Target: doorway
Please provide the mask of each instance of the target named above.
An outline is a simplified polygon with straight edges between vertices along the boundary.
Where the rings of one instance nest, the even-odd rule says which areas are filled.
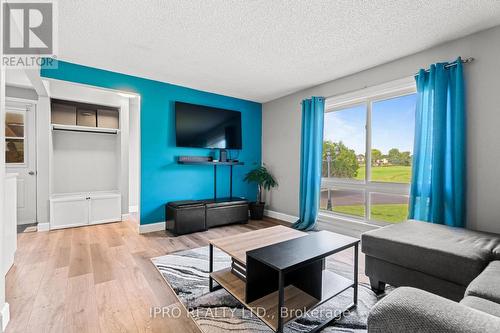
[[[17,173],[17,224],[20,225],[32,224],[36,223],[36,185],[37,181],[36,154],[36,126],[35,103],[16,100],[7,100],[6,105],[5,128],[5,151],[6,173]]]

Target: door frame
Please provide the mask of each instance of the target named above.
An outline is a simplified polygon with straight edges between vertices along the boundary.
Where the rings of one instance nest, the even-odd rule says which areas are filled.
[[[24,112],[33,112],[32,123],[26,126],[27,121],[25,116],[25,138],[27,145],[25,141],[25,158],[29,158],[31,151],[32,153],[33,160],[32,162],[35,180],[34,183],[34,192],[35,198],[34,205],[34,223],[38,223],[38,195],[37,191],[38,185],[38,168],[37,159],[38,155],[37,136],[37,100],[26,99],[24,98],[10,97],[6,96],[5,101],[5,109],[6,113],[9,108],[14,109],[24,110]],[[9,166],[6,162],[5,166],[6,172],[11,168],[15,168],[15,165]],[[25,160],[24,166],[29,167],[29,163]],[[30,143],[30,136],[32,142],[32,146]],[[26,145],[28,148],[28,152],[26,152]],[[19,226],[19,219],[17,223]],[[5,127],[5,124],[1,125]],[[25,106],[26,110],[23,109]]]

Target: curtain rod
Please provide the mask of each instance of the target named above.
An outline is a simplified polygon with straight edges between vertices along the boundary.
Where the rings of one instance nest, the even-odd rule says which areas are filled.
[[[469,58],[462,59],[461,62],[462,64],[466,64],[470,63],[475,60],[474,59],[473,57],[467,57]],[[451,62],[444,66],[445,68],[449,68],[457,65],[457,61],[456,60],[452,62]],[[428,72],[431,70],[429,69],[425,69],[426,72]],[[415,74],[418,75],[418,73]]]
[[[463,64],[467,64],[472,62],[476,59],[472,57],[468,57],[466,58],[461,60],[462,65]],[[445,68],[449,68],[457,65],[457,61],[456,60],[444,66]],[[346,93],[354,92],[363,89],[367,88],[369,86],[365,86],[365,87],[347,92]],[[336,95],[332,96],[324,97],[325,100],[329,98],[331,98],[335,96]],[[424,71],[429,72],[429,68]],[[415,73],[415,76],[419,74],[417,73]],[[302,101],[299,103],[302,104]]]

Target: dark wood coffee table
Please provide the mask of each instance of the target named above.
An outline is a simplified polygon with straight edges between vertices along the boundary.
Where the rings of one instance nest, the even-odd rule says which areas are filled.
[[[214,280],[242,303],[272,329],[277,332],[282,332],[285,323],[299,316],[336,296],[350,288],[354,289],[353,303],[348,306],[344,311],[350,310],[356,306],[358,294],[357,286],[358,280],[358,239],[325,231],[316,232],[309,234],[304,233],[285,227],[281,227],[284,234],[284,241],[278,241],[258,247],[255,243],[252,249],[247,249],[244,261],[241,252],[237,250],[239,242],[230,242],[230,237],[210,241],[210,289],[215,290],[212,284]],[[332,272],[325,269],[325,258],[331,255],[353,247],[354,253],[354,276],[352,281]],[[231,255],[238,253],[238,261],[233,257],[233,266],[213,273],[213,250],[214,246]],[[255,233],[265,234],[262,229],[234,236],[241,240],[243,235],[248,235],[248,239],[258,240]],[[312,331],[318,331],[337,318],[330,318],[318,326]],[[235,271],[235,264],[241,266]],[[245,248],[245,243],[240,245]]]

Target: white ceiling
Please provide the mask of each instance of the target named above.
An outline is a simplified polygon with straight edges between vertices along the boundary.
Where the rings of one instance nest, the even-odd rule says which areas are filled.
[[[500,0],[378,0],[366,1],[360,0],[328,1],[318,0],[300,1],[256,0],[249,1],[227,0],[142,0],[67,0],[59,2],[59,58],[63,60],[232,96],[263,102],[408,55],[445,42],[500,24]]]

